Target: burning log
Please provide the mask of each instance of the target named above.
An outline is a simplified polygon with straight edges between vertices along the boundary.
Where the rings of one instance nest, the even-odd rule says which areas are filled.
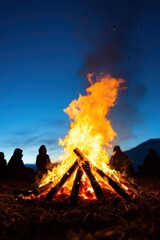
[[[88,162],[83,154],[78,148],[74,149],[75,154],[76,154],[81,161],[83,163],[79,163],[82,164],[82,167],[90,181],[91,185],[94,190],[96,196],[99,201],[105,202],[106,200],[103,192],[100,185],[99,184],[94,176],[91,171],[89,162]]]
[[[85,172],[88,178],[96,196],[98,200],[102,202],[106,202],[106,199],[103,191],[101,187],[91,170],[91,168],[105,180],[106,180],[109,185],[114,189],[116,193],[126,200],[130,200],[131,198],[129,194],[120,186],[120,183],[118,183],[101,170],[93,165],[77,147],[75,150],[74,148],[74,152],[77,156],[78,157],[70,168],[63,176],[59,182],[58,182],[54,187],[52,181],[47,184],[39,188],[33,189],[27,192],[27,194],[34,194],[34,196],[37,196],[46,191],[47,187],[48,189],[49,187],[47,195],[46,193],[46,199],[47,201],[51,201],[52,199],[71,176],[76,169],[77,169],[76,177],[75,177],[72,189],[70,195],[69,200],[71,204],[75,204],[78,202],[78,198],[83,172]],[[22,194],[25,196],[26,194]]]
[[[15,191],[14,194],[15,196],[19,198],[31,196],[32,195],[36,197],[49,188],[54,184],[51,182],[50,182],[45,185],[40,187],[36,187],[32,189],[26,190]]]
[[[31,192],[36,196],[37,196],[46,190],[50,187],[51,187],[53,183],[50,181],[50,182],[43,186],[39,187],[36,188],[31,191],[29,192]]]
[[[72,166],[70,168],[63,176],[59,182],[47,193],[46,198],[47,201],[51,201],[54,195],[57,193],[67,180],[72,174],[74,172],[78,165],[78,161],[76,160]]]
[[[113,180],[113,179],[108,176],[101,170],[96,167],[93,168],[95,168],[97,173],[104,179],[106,179],[109,185],[122,197],[126,200],[130,200],[130,196],[114,181]]]
[[[78,195],[80,186],[81,180],[83,173],[83,171],[80,166],[77,171],[77,172],[74,182],[70,196],[70,203],[72,204],[76,204],[78,201]]]
[[[106,200],[103,192],[101,188],[101,187],[92,173],[90,167],[89,162],[85,161],[82,165],[83,169],[85,172],[90,181],[91,185],[94,190],[96,196],[98,200],[102,202],[106,202]]]
[[[82,162],[82,166],[84,170],[89,178],[92,186],[98,199],[98,200],[102,200],[104,195],[100,186],[97,181],[91,180],[95,178],[91,172],[89,163],[87,159],[81,151],[77,148],[73,150]],[[106,179],[109,185],[122,197],[126,200],[130,200],[130,196],[114,181],[101,170],[94,166],[94,168],[99,175],[104,179]],[[99,186],[97,186],[98,184]]]

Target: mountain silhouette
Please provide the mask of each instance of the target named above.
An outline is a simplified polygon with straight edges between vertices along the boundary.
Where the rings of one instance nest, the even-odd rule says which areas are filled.
[[[156,139],[151,139],[146,141],[131,149],[126,151],[125,152],[131,160],[133,164],[135,170],[137,170],[137,165],[142,164],[143,164],[144,157],[147,155],[149,147],[150,148],[154,148],[156,150],[157,154],[159,154],[160,156],[160,138]]]

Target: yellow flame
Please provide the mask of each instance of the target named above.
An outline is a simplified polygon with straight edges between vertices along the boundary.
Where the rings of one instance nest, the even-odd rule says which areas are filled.
[[[106,147],[111,147],[110,143],[115,139],[116,133],[113,129],[110,121],[108,118],[108,114],[110,110],[115,104],[117,99],[118,91],[122,89],[121,86],[124,81],[123,79],[119,79],[113,78],[108,75],[97,77],[95,83],[93,83],[92,78],[92,74],[89,74],[88,76],[91,86],[86,89],[86,96],[79,95],[79,98],[72,101],[69,105],[64,111],[69,116],[70,120],[70,129],[64,139],[59,139],[59,145],[63,147],[64,151],[64,155],[60,156],[59,159],[61,159],[61,164],[48,173],[43,179],[40,185],[44,185],[51,181],[52,181],[54,185],[59,182],[65,172],[69,169],[76,159],[76,155],[74,154],[73,150],[78,147],[91,162],[97,167],[105,172],[110,175],[113,174],[113,170],[110,169],[107,165],[109,160],[109,156],[106,151]]]

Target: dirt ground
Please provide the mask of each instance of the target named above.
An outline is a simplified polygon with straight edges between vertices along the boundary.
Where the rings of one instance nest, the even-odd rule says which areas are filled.
[[[136,240],[151,239],[151,240],[160,239],[160,180],[156,179],[139,179],[135,181],[138,188],[139,196],[127,202],[117,196],[108,197],[105,204],[102,204],[96,201],[94,202],[84,202],[75,206],[71,206],[68,202],[64,201],[59,203],[36,200],[24,200],[17,197],[18,192],[34,188],[34,184],[11,180],[0,180],[0,239],[10,240],[27,239],[42,239],[46,240],[50,239],[75,240],[89,240],[93,239],[97,240],[110,239]]]

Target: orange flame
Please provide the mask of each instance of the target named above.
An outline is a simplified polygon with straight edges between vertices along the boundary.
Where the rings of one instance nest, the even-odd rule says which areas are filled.
[[[41,186],[46,184],[51,181],[53,182],[53,186],[59,182],[63,175],[71,166],[75,162],[76,157],[73,151],[78,146],[81,150],[94,165],[105,172],[109,175],[112,175],[114,171],[110,169],[107,165],[109,161],[109,156],[106,150],[108,146],[109,147],[113,147],[109,144],[115,139],[116,133],[113,129],[110,121],[108,118],[108,114],[111,108],[115,105],[118,95],[118,91],[125,88],[121,88],[122,83],[124,83],[124,79],[117,79],[113,78],[108,75],[97,77],[95,83],[93,83],[92,74],[88,74],[88,79],[91,85],[91,86],[86,89],[86,96],[79,95],[78,100],[73,100],[70,104],[63,112],[67,113],[70,119],[70,129],[68,133],[64,139],[59,139],[59,145],[63,147],[64,151],[64,155],[60,156],[61,163],[44,177],[41,183]],[[73,182],[69,181],[66,188],[71,189]]]

